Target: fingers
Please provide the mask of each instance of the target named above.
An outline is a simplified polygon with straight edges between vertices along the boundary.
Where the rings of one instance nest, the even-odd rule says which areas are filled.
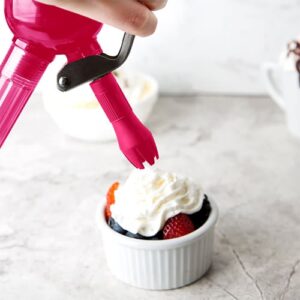
[[[91,1],[73,0],[37,0],[40,2],[57,6],[83,15],[101,22],[118,28],[135,35],[144,36],[148,36],[155,32],[157,25],[157,18],[150,9],[158,9],[166,4],[166,0],[141,0],[141,2],[136,0],[95,0]]]
[[[111,12],[111,18],[104,23],[112,25],[130,33],[141,36],[147,36],[152,34],[155,32],[157,25],[157,19],[155,15],[144,5],[137,1],[133,0],[126,0],[118,1],[106,0],[110,3],[108,8]],[[111,2],[109,1],[116,2],[116,6],[112,8]]]
[[[161,9],[165,7],[168,1],[169,0],[137,0],[146,6],[151,10],[152,10],[152,11]]]

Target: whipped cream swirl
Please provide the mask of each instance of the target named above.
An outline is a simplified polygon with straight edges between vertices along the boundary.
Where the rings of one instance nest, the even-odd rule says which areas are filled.
[[[134,170],[124,184],[121,184],[115,192],[115,202],[111,207],[112,217],[125,229],[133,233],[138,233],[147,237],[155,235],[164,225],[168,219],[180,213],[192,214],[201,209],[203,202],[204,194],[201,188],[189,179],[175,174],[166,172],[159,170],[145,169],[147,170]]]

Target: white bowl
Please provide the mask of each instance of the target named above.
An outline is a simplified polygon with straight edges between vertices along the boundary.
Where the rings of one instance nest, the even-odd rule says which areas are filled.
[[[65,93],[59,92],[55,86],[47,90],[47,93],[43,93],[43,97],[45,108],[59,128],[67,135],[79,139],[87,141],[105,141],[115,139],[115,134],[112,127],[100,106],[88,84],[86,84],[75,89]],[[158,84],[155,79],[147,75],[136,72],[128,72],[122,71],[122,81],[120,81],[122,88],[122,82],[130,82],[131,89],[124,88],[123,90],[129,101],[134,111],[143,123],[146,122],[158,98]]]
[[[120,234],[112,230],[108,225],[105,219],[104,212],[105,203],[100,205],[97,212],[97,222],[102,233],[103,243],[106,255],[108,265],[112,273],[120,280],[133,286],[145,289],[161,290],[178,288],[194,282],[204,275],[211,265],[213,252],[214,230],[218,215],[218,209],[214,201],[209,199],[212,209],[209,217],[205,224],[198,229],[191,233],[182,237],[168,240],[141,240],[128,237]]]

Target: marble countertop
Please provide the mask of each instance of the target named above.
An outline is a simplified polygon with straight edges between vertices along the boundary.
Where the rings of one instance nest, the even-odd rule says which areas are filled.
[[[220,208],[220,217],[216,232],[214,263],[207,276],[192,285],[176,290],[162,292],[141,290],[125,285],[114,278],[106,266],[100,233],[95,226],[95,209],[106,189],[115,180],[125,178],[132,168],[122,156],[114,142],[101,144],[83,143],[63,137],[43,108],[40,100],[36,98],[31,100],[0,154],[0,300],[50,300],[128,299],[132,300],[179,299],[262,299],[295,300],[300,298],[300,141],[290,136],[285,126],[283,113],[266,97],[226,97],[198,96],[194,97],[162,97],[148,124],[156,135],[161,157],[158,167],[187,174],[203,185],[208,193],[216,200]]]

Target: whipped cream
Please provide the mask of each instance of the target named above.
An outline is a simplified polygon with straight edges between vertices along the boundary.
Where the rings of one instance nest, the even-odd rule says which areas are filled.
[[[135,234],[138,233],[144,236],[153,236],[162,228],[168,219],[180,213],[192,214],[201,209],[204,197],[204,193],[202,189],[188,178],[176,174],[158,170],[147,169],[145,170],[134,170],[124,184],[121,184],[115,192],[115,202],[111,207],[112,217],[125,229]]]
[[[134,105],[142,101],[149,92],[148,88],[149,88],[147,81],[139,74],[134,72],[126,72],[119,69],[118,70],[114,72],[114,74],[118,83],[125,95],[127,99],[129,99],[131,105]]]

